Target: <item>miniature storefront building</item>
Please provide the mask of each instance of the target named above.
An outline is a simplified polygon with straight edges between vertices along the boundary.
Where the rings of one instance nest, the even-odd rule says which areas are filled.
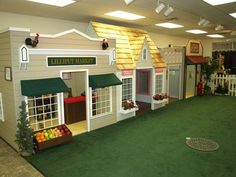
[[[99,38],[92,38],[74,29],[53,35],[41,34],[39,40],[37,47],[33,48],[24,44],[25,39],[36,35],[30,33],[29,29],[10,28],[0,33],[0,39],[4,39],[5,43],[0,45],[0,49],[7,49],[1,58],[4,58],[4,62],[0,62],[1,67],[7,67],[11,68],[11,80],[6,80],[2,76],[0,81],[1,87],[1,110],[4,114],[5,120],[0,122],[0,136],[16,149],[17,149],[15,142],[16,122],[19,112],[19,107],[22,100],[25,100],[27,104],[27,109],[31,127],[34,131],[38,131],[69,122],[73,122],[75,118],[67,117],[68,120],[64,119],[67,115],[65,111],[69,109],[75,110],[83,98],[84,105],[78,107],[84,110],[85,115],[80,115],[83,119],[85,131],[93,130],[117,122],[117,91],[116,86],[122,82],[116,76],[116,67],[110,63],[114,58],[115,39],[109,39],[109,48],[106,50],[102,50],[101,43],[103,39]],[[101,87],[93,84],[101,79],[96,78],[97,75],[104,76],[105,73],[113,82],[115,78],[120,81],[115,83],[111,82],[107,83]],[[74,101],[68,100],[68,90],[71,90],[70,98]],[[80,122],[76,116],[75,120]],[[11,54],[11,50],[16,52]]]
[[[157,48],[146,31],[142,30],[106,24],[94,22],[91,21],[89,31],[92,35],[96,35],[97,37],[108,38],[112,37],[116,39],[116,59],[117,75],[122,81],[122,88],[117,88],[119,93],[121,93],[117,95],[119,96],[117,106],[117,110],[120,110],[120,114],[118,114],[118,120],[122,120],[129,117],[135,116],[135,112],[137,109],[141,109],[141,107],[137,108],[135,103],[144,102],[150,104],[152,109],[155,109],[164,105],[168,102],[165,100],[159,102],[152,97],[157,94],[166,94],[166,83],[165,79],[166,71],[166,65],[161,57],[159,52]]]
[[[167,84],[167,92],[170,99],[174,100],[178,100],[183,99],[184,78],[185,60],[185,49],[184,47],[180,47],[174,46],[176,47],[171,46],[171,47],[161,49],[161,52],[164,59],[167,64],[168,75]]]
[[[185,74],[185,80],[184,78],[185,84],[184,83],[185,89],[185,94],[184,92],[185,98],[191,97],[196,95],[197,91],[197,83],[200,81],[201,77],[201,64],[206,63],[207,63],[206,57],[205,59],[203,56],[203,47],[201,43],[201,41],[195,40],[189,40],[186,47],[186,56],[185,63],[186,67]]]

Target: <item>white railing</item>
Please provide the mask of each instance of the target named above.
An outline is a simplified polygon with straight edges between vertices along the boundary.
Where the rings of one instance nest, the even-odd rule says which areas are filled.
[[[236,96],[236,75],[221,75],[223,76],[212,75],[211,78],[210,86],[213,93],[219,85],[223,86],[224,88],[225,84],[228,88],[228,94],[226,95],[232,96]]]

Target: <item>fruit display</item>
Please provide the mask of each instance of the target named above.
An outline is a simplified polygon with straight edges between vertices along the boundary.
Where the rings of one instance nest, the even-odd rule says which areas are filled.
[[[72,134],[70,130],[65,126],[67,125],[60,125],[55,127],[54,127],[37,132],[34,133],[34,139],[36,143],[37,147],[37,149],[41,150],[50,147],[61,144],[65,142],[67,142],[71,140],[72,138]]]

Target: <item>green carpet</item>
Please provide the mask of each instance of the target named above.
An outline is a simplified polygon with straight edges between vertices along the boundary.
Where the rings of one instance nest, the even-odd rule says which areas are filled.
[[[163,108],[126,120],[110,126],[74,137],[72,143],[49,149],[26,159],[31,163],[48,177],[236,177],[236,97],[214,96],[203,96],[172,103]],[[185,143],[187,137],[199,137],[212,139],[218,143],[220,147],[217,151],[211,152],[203,152],[191,149]]]

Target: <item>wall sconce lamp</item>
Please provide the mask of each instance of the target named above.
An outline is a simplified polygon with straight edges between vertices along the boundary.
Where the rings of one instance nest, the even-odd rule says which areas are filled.
[[[171,14],[174,10],[168,3],[168,7],[164,13],[165,16],[167,16]]]
[[[157,14],[158,12],[158,14],[165,8],[165,4],[161,2],[158,0],[157,2],[157,6],[155,10]]]

